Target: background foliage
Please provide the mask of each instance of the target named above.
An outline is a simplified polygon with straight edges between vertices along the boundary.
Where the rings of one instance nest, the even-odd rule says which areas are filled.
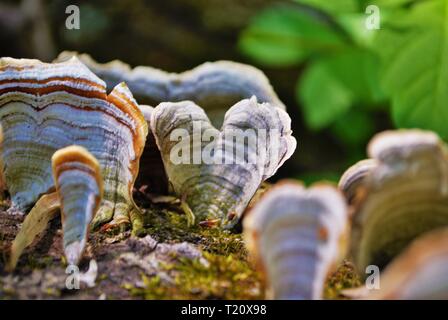
[[[433,130],[448,139],[448,1],[440,0],[413,1],[409,0],[368,1],[358,0],[297,0],[290,3],[276,4],[264,10],[254,17],[251,23],[241,34],[239,46],[243,52],[258,63],[279,68],[289,68],[296,65],[304,66],[295,87],[296,99],[308,128],[317,131],[327,128],[346,145],[351,147],[353,158],[359,157],[359,151],[378,128],[375,122],[376,115],[381,114],[391,118],[394,126],[398,128],[411,128],[415,127]],[[375,4],[380,8],[381,26],[379,30],[368,30],[365,26],[367,5]]]
[[[0,4],[0,56],[29,57],[50,61],[62,50],[73,50],[88,53],[101,62],[119,59],[133,65],[149,65],[175,72],[189,69],[203,62],[224,59],[253,64],[266,73],[280,97],[288,107],[293,129],[298,140],[298,150],[275,177],[295,177],[310,182],[321,178],[336,180],[345,168],[365,155],[366,144],[375,132],[395,127],[417,127],[435,130],[444,138],[448,139],[448,96],[448,0],[169,0],[165,1],[125,0],[57,0],[3,0]],[[65,26],[65,8],[71,4],[79,5],[81,12],[81,30],[67,30]],[[372,4],[379,6],[381,17],[381,29],[370,31],[365,28],[366,7]]]

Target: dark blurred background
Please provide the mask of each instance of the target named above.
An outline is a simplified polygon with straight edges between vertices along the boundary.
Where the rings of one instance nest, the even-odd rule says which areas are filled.
[[[304,66],[299,64],[287,67],[269,66],[260,63],[243,54],[238,45],[238,41],[242,32],[259,12],[281,1],[265,0],[130,0],[68,1],[29,0],[17,1],[1,0],[0,5],[0,56],[9,56],[17,58],[35,58],[45,61],[52,61],[62,50],[72,50],[89,54],[100,63],[116,59],[122,60],[132,66],[147,65],[174,72],[180,72],[194,67],[206,61],[225,60],[233,60],[254,65],[265,72],[282,101],[287,105],[295,136],[298,140],[298,148],[295,154],[280,171],[276,179],[286,177],[301,179],[310,182],[320,179],[336,180],[345,168],[358,159],[364,157],[365,143],[355,147],[344,142],[325,128],[318,131],[308,129],[304,122],[300,106],[295,96],[295,87]],[[72,4],[78,5],[81,13],[81,30],[69,30],[65,28],[66,7]],[[389,127],[389,119],[383,118],[377,122],[381,124],[375,130]],[[293,8],[298,5],[289,1],[283,1]]]

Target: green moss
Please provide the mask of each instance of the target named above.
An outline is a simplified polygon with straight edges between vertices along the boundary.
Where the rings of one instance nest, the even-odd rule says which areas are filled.
[[[55,263],[53,257],[49,256],[43,256],[33,253],[32,253],[27,256],[26,267],[28,267],[32,270],[37,269],[45,269]]]
[[[179,206],[173,206],[167,209],[166,206],[154,206],[147,209],[145,213],[145,232],[161,242],[181,242],[185,241],[199,245],[203,250],[220,255],[226,255],[233,254],[242,259],[246,258],[246,252],[241,234],[236,234],[229,231],[218,228],[209,228],[196,225],[188,227],[187,218]]]
[[[132,283],[124,286],[132,295],[147,299],[262,299],[264,292],[261,288],[260,275],[247,260],[247,253],[242,238],[242,234],[238,234],[219,228],[210,228],[197,225],[189,226],[186,215],[178,204],[165,204],[152,205],[145,209],[144,220],[145,232],[160,242],[176,243],[185,241],[197,245],[203,252],[204,258],[210,263],[206,267],[198,261],[200,260],[176,259],[176,263],[161,266],[162,270],[166,271],[174,280],[173,284],[163,281],[157,276],[150,277],[142,275],[143,288],[136,288]]]
[[[187,242],[195,244],[203,250],[204,256],[211,264],[208,268],[202,265],[199,261],[181,260],[177,263],[162,267],[176,280],[172,284],[164,282],[158,277],[148,277],[142,274],[143,288],[135,288],[132,284],[125,285],[131,294],[146,299],[261,299],[265,296],[261,276],[247,258],[247,252],[241,235],[217,228],[207,228],[196,225],[188,227],[187,218],[180,206],[176,204],[151,205],[145,209],[145,216],[144,227],[146,232],[160,242]],[[348,261],[344,261],[333,275],[329,277],[324,290],[324,298],[329,299],[342,299],[341,290],[359,286],[361,282],[353,267]]]
[[[174,283],[165,283],[157,276],[149,278],[143,275],[142,278],[144,284],[144,288],[134,288],[128,285],[126,287],[134,296],[138,296],[146,299],[262,299],[264,290],[261,287],[261,282],[258,273],[253,270],[247,261],[241,260],[232,254],[225,256],[208,253],[203,253],[210,265],[205,266],[198,260],[181,259],[178,263],[164,267],[165,270],[174,275]]]
[[[324,298],[329,299],[340,299],[344,298],[341,294],[341,290],[358,287],[362,284],[359,276],[355,271],[353,266],[348,260],[344,260],[335,273],[330,276],[326,283],[324,290]]]
[[[54,298],[59,298],[61,295],[60,291],[54,288],[49,288],[45,289],[45,292],[47,296],[56,297]]]

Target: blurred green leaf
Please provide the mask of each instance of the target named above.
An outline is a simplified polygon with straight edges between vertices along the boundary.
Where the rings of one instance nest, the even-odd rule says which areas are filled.
[[[395,124],[400,127],[417,127],[437,131],[443,138],[448,138],[448,30],[448,1],[442,0],[433,0],[420,3],[413,6],[409,13],[406,21],[401,24],[407,28],[396,30],[383,30],[379,32],[376,41],[377,50],[382,54],[383,66],[381,81],[384,88],[392,97],[392,114]]]
[[[418,1],[422,1],[420,0],[358,0],[362,8],[366,8],[369,5],[376,5],[381,8],[379,9],[388,8],[394,8],[401,7],[410,3]]]
[[[354,98],[351,90],[342,84],[335,74],[334,74],[329,66],[330,60],[318,60],[309,67],[302,76],[302,78],[297,87],[296,93],[297,97],[301,102],[305,120],[309,128],[317,130],[325,127],[332,123],[335,119],[346,112],[352,105]]]
[[[353,41],[358,45],[362,47],[369,47],[373,40],[375,35],[375,31],[369,30],[365,27],[366,15],[363,13],[354,13],[352,14],[345,14],[335,17],[335,19],[338,23],[350,36]]]
[[[306,123],[312,129],[321,129],[331,124],[344,114],[356,103],[363,105],[373,105],[384,99],[384,95],[379,86],[378,75],[378,61],[375,56],[368,51],[354,48],[355,49],[348,49],[344,52],[324,59],[320,59],[313,63],[305,72],[296,90],[297,97],[302,104]]]
[[[336,76],[343,85],[351,90],[353,94],[355,102],[359,102],[361,104],[374,104],[381,101],[384,97],[384,95],[379,84],[379,61],[375,55],[366,50],[355,48],[351,48],[342,53],[335,56],[329,59],[329,67],[334,75]]]
[[[247,29],[243,31],[239,42],[239,46],[243,53],[251,57],[255,60],[266,65],[275,66],[288,66],[300,63],[314,53],[318,52],[323,53],[333,52],[344,45],[339,35],[328,26],[325,22],[302,11],[297,6],[289,5],[276,5],[264,11],[257,15]]]
[[[358,10],[359,0],[294,0],[298,3],[308,5],[323,11],[329,14],[346,13],[355,12]]]
[[[372,119],[371,115],[356,108],[352,108],[346,113],[335,121],[331,127],[331,131],[335,134],[338,139],[343,142],[347,145],[352,148],[362,146],[362,150],[364,150],[364,146],[367,141],[371,138],[375,131],[374,121]]]

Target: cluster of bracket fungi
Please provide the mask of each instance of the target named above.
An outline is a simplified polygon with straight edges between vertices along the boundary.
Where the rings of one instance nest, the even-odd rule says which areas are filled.
[[[291,132],[291,121],[282,102],[278,98],[263,73],[250,66],[224,61],[204,64],[190,71],[174,74],[148,67],[131,68],[120,61],[100,64],[87,56],[65,51],[52,63],[44,63],[37,60],[0,58],[1,187],[11,195],[10,214],[28,214],[12,244],[8,268],[13,270],[21,253],[34,237],[44,231],[49,219],[61,212],[64,250],[68,263],[77,264],[81,259],[89,230],[130,227],[136,236],[142,233],[142,213],[131,197],[136,179],[146,182],[154,193],[173,193],[178,197],[190,223],[206,222],[215,227],[230,228],[242,219],[245,244],[267,283],[267,297],[277,299],[320,299],[327,276],[334,270],[341,258],[349,256],[362,277],[367,266],[375,265],[382,269],[381,289],[372,291],[361,288],[346,293],[359,298],[447,298],[448,231],[443,228],[448,222],[448,168],[447,147],[435,133],[418,130],[402,130],[383,132],[374,137],[367,148],[370,159],[361,161],[347,170],[337,186],[322,182],[308,188],[295,181],[282,181],[271,187],[251,209],[246,211],[249,202],[263,181],[272,176],[295,151],[296,141]],[[214,163],[173,163],[171,156],[177,143],[169,138],[176,129],[184,130],[194,137],[211,131]],[[251,148],[247,139],[237,141],[234,148],[249,157],[255,152],[256,162],[225,161],[233,155],[223,151],[230,142],[225,133],[229,129],[250,130],[262,143],[263,150]],[[187,143],[202,152],[205,144]],[[199,132],[195,132],[194,122],[202,123]],[[106,87],[114,88],[108,95]]]

